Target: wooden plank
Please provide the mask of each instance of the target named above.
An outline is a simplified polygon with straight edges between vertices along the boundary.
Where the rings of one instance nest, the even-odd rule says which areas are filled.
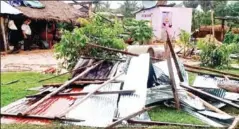
[[[236,129],[239,123],[239,116],[237,116],[234,120],[230,127],[227,129]]]
[[[233,83],[235,84],[225,82],[225,83],[220,84],[219,82],[218,87],[220,87],[220,88],[230,92],[239,93],[239,84]]]
[[[164,122],[154,121],[149,121],[137,120],[133,120],[131,119],[126,121],[131,124],[138,124],[145,125],[154,126],[152,125],[163,126],[161,125],[166,126],[179,126],[186,127],[201,128],[212,128],[212,126],[202,125],[189,124],[179,123]],[[113,120],[117,120],[119,119],[115,119]]]
[[[216,107],[205,101],[199,97],[189,92],[187,92],[188,95],[194,98],[196,98],[197,97],[203,104],[205,106],[211,110],[221,114],[230,115],[225,112],[221,110]]]
[[[90,92],[83,98],[78,102],[73,105],[64,112],[61,114],[57,116],[59,117],[63,117],[64,116],[70,111],[76,107],[80,104],[82,103],[90,97],[101,88],[109,83],[113,81],[120,76],[124,74],[125,73],[121,73],[115,76],[109,80],[100,85],[94,90]]]
[[[112,94],[131,94],[135,92],[135,90],[119,90],[117,91],[97,91],[93,94],[96,95]],[[59,96],[67,96],[65,95],[70,96],[68,95],[73,96],[86,95],[90,93],[88,92],[77,92],[73,93],[60,93],[56,95]]]
[[[1,115],[0,113],[1,117],[8,116],[20,118],[27,118],[40,119],[47,120],[51,120],[60,121],[58,120],[62,121],[77,122],[82,122],[86,120],[75,119],[71,118],[57,118],[49,116],[44,116],[34,115],[20,116],[16,114],[5,113],[1,113]]]
[[[136,91],[134,90],[120,90],[118,91],[97,91],[93,94],[95,95],[99,95],[112,94],[132,94]],[[76,92],[72,93],[59,93],[55,95],[57,96],[77,96],[86,95],[90,93],[88,92]],[[42,97],[46,96],[43,94],[42,94],[38,94],[34,95],[26,96],[26,98]]]
[[[180,104],[178,96],[177,87],[176,89],[176,84],[174,76],[173,68],[171,59],[171,55],[170,53],[167,59],[168,71],[169,71],[170,79],[172,87],[172,89],[174,97],[175,105],[175,107],[178,111],[180,108]]]
[[[154,106],[150,107],[145,107],[142,109],[136,112],[129,115],[114,122],[106,127],[106,129],[111,129],[121,123],[122,121],[130,119],[140,114],[144,113],[144,112],[152,109],[156,107],[157,106]]]
[[[76,81],[70,84],[72,85],[76,85],[89,84],[100,84],[105,82],[106,81],[108,80],[103,81],[99,80],[95,80],[89,81],[85,80],[87,81]],[[43,84],[43,87],[50,87],[48,86],[58,87],[64,84],[62,83],[50,83],[48,84]],[[120,83],[124,81],[122,81],[113,81],[110,83]]]
[[[37,82],[40,82],[52,79],[58,77],[59,77],[68,73],[69,73],[79,70],[84,69],[91,66],[95,65],[96,63],[89,65],[78,68],[74,70],[69,71],[55,76],[43,79],[42,79]]]
[[[84,71],[80,74],[68,81],[67,81],[56,90],[47,95],[43,98],[35,103],[29,107],[23,112],[20,112],[19,115],[25,115],[30,111],[36,107],[40,104],[44,102],[46,100],[53,96],[62,90],[70,84],[78,79],[93,69],[103,62],[104,61],[99,61],[97,64],[92,66]]]
[[[85,59],[89,59],[102,60],[106,60],[119,61],[125,62],[127,60],[123,59],[111,58],[106,58],[92,57],[87,57],[83,56],[80,58]]]
[[[122,54],[134,56],[139,56],[139,54],[131,53],[129,52],[116,49],[104,47],[102,46],[90,43],[87,43],[87,45],[91,45],[90,46],[99,48],[109,51],[117,52]],[[161,61],[163,60],[155,57],[149,57],[153,60],[156,60]]]
[[[224,78],[224,75],[217,74],[211,73],[202,72],[201,70],[197,70],[188,68],[185,68],[186,71],[199,74],[209,75],[213,76],[220,77]],[[228,76],[228,78],[234,80],[239,81],[239,78]]]
[[[235,77],[239,78],[239,75],[237,74],[235,74],[224,72],[217,70],[209,68],[202,67],[192,66],[185,64],[184,65],[185,67],[199,70],[204,70],[217,73],[229,76],[234,77]]]
[[[180,84],[182,85],[179,85],[185,88],[193,91],[198,93],[202,95],[204,95],[219,101],[232,106],[236,108],[239,108],[239,105],[231,102],[227,100],[221,98],[213,95],[206,92],[192,87],[193,86],[188,86]]]
[[[4,40],[4,44],[5,52],[7,52],[7,46],[8,46],[7,42],[6,33],[5,34],[6,30],[5,32],[4,18],[2,16],[1,18],[1,27],[3,39]]]
[[[167,34],[167,42],[165,43],[167,43],[171,53],[172,57],[174,61],[175,65],[179,78],[181,82],[184,82],[184,80],[182,72],[180,71],[180,67],[175,53],[171,42],[169,37],[168,32],[166,32]]]

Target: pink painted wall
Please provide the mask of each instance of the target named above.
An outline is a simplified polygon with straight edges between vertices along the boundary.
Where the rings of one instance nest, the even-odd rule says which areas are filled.
[[[162,28],[161,30],[162,19],[162,15],[161,15],[163,11],[168,11],[172,12],[172,32],[175,33],[175,37],[176,39],[180,38],[178,36],[180,33],[180,29],[182,29],[190,33],[191,33],[192,17],[192,8],[173,7],[157,7],[155,8],[143,11],[140,12],[136,14],[136,19],[139,20],[147,20],[152,21],[152,25],[154,33],[154,34],[158,40],[162,39],[161,34]]]

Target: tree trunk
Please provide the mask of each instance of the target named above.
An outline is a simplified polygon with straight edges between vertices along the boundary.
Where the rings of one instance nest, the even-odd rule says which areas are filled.
[[[211,17],[212,27],[213,41],[214,41],[215,36],[214,23],[214,13],[213,6],[213,2],[211,2]]]

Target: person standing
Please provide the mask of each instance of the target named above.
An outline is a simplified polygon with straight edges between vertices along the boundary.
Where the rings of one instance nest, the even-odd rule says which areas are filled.
[[[32,34],[30,26],[28,25],[32,22],[30,21],[32,20],[28,19],[26,20],[25,20],[21,27],[23,35],[24,41],[24,51],[30,50],[29,51],[31,50],[30,46],[31,48],[31,32]]]
[[[8,27],[10,31],[9,36],[10,34],[10,40],[9,38],[10,43],[14,46],[14,49],[10,52],[13,53],[18,53],[19,52],[18,49],[19,51],[19,46],[18,42],[20,41],[20,34],[17,27],[16,26],[13,20],[10,20],[8,24]]]

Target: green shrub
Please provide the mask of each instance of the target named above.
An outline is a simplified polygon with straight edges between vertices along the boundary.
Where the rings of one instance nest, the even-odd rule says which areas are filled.
[[[228,44],[235,43],[239,44],[239,34],[234,34],[230,31],[226,33],[224,39],[223,43]]]
[[[216,67],[222,68],[223,67],[228,67],[230,60],[229,56],[233,51],[235,48],[235,44],[228,44],[230,45],[224,44],[220,46],[215,45],[217,44],[211,42],[211,43],[206,42],[202,40],[199,40],[198,43],[198,48],[202,50],[200,54],[200,59],[203,66]]]
[[[124,41],[119,36],[123,31],[122,23],[121,25],[118,21],[116,21],[112,24],[103,21],[102,18],[96,15],[96,16],[91,19],[90,19],[89,23],[84,26],[85,27],[78,28],[74,28],[72,32],[70,31],[64,30],[63,33],[60,43],[56,44],[55,46],[55,50],[56,58],[58,59],[62,59],[63,61],[61,66],[70,70],[74,67],[78,60],[78,59],[81,55],[94,57],[107,58],[118,57],[117,53],[105,51],[101,49],[97,48],[93,48],[87,45],[87,43],[94,43],[98,44],[102,46],[109,47],[117,49],[124,49],[125,47]]]
[[[141,20],[130,19],[126,19],[123,21],[124,27],[128,29],[124,30],[127,32],[125,33],[128,33],[130,38],[132,38],[135,42],[139,42],[140,44],[144,44],[148,42],[148,41],[152,39],[153,35],[153,31],[152,27],[151,27],[148,25],[149,21]]]
[[[180,30],[179,40],[178,43],[183,46],[183,50],[184,50],[183,54],[184,58],[186,56],[186,52],[191,48],[193,47],[193,44],[190,43],[190,33],[189,33],[184,30]]]

